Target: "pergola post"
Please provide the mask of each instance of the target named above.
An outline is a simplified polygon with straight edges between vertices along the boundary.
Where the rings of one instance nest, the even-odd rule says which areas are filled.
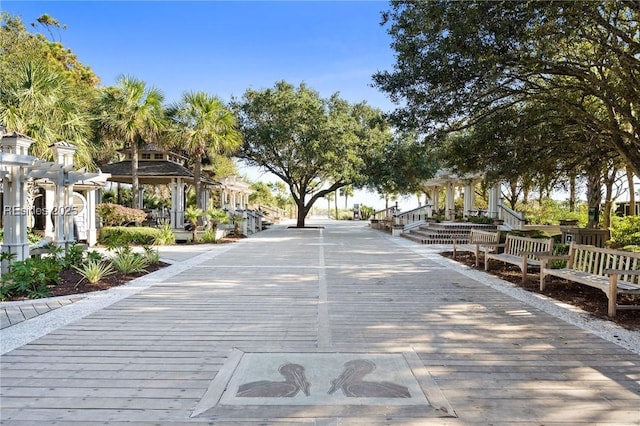
[[[75,241],[74,230],[73,190],[73,182],[69,177],[69,172],[73,170],[73,157],[78,147],[66,142],[58,142],[50,146],[58,163],[61,167],[58,172],[56,181],[54,182],[55,190],[55,194],[54,209],[51,214],[55,217],[54,224],[54,244],[65,247],[70,243]]]
[[[28,149],[34,141],[21,135],[14,133],[0,137],[0,146],[2,150],[0,156],[1,161],[0,174],[2,178],[3,200],[4,205],[2,214],[3,218],[4,234],[2,246],[2,253],[14,254],[17,261],[29,258],[29,245],[27,237],[27,217],[30,213],[27,198],[28,167],[35,161],[34,157],[28,155]],[[9,261],[3,260],[0,268],[3,273],[8,271]]]
[[[464,204],[463,211],[465,216],[470,216],[474,206],[475,200],[475,194],[474,187],[472,178],[465,181],[464,190],[464,198],[463,200]]]
[[[455,219],[455,207],[454,184],[451,180],[446,183],[445,207],[445,217],[447,220],[451,220]]]
[[[184,197],[184,192],[186,184],[182,179],[183,178],[178,177],[170,184],[171,190],[172,205],[171,210],[171,225],[173,229],[182,229],[184,226],[184,212],[185,208]]]
[[[500,185],[500,183],[493,184],[489,190],[488,211],[488,217],[493,218],[499,218],[499,213],[500,191]]]
[[[438,213],[439,199],[440,188],[439,186],[435,186],[431,188],[431,196],[432,208],[429,217],[433,217],[433,212],[435,211],[437,215]]]

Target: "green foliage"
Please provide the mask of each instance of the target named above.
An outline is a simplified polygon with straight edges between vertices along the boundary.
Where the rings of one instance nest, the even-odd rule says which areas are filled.
[[[93,149],[90,145],[91,135],[91,105],[96,96],[98,79],[90,68],[80,63],[70,49],[66,48],[59,42],[48,41],[42,34],[29,33],[19,17],[12,17],[7,13],[2,13],[0,17],[0,80],[2,84],[0,91],[0,122],[11,131],[16,131],[32,138],[35,142],[30,149],[30,154],[46,160],[53,160],[52,151],[48,148],[51,144],[62,140],[70,142],[78,147],[74,160],[75,165],[93,167]],[[41,22],[46,28],[50,28],[51,23],[58,23],[52,17]]]
[[[217,241],[216,236],[216,230],[212,228],[206,228],[202,233],[198,239],[199,242],[208,243],[214,243]]]
[[[9,272],[4,274],[0,277],[0,300],[5,300],[10,297],[15,296],[25,296],[29,298],[34,298],[47,297],[51,292],[50,287],[59,282],[59,275],[62,269],[62,265],[55,256],[44,256],[40,258],[28,258],[21,261],[16,261],[11,264],[11,268]]]
[[[103,226],[121,226],[133,223],[142,223],[146,218],[146,214],[143,210],[131,208],[116,204],[108,203],[101,203],[96,206],[96,212],[102,221]]]
[[[118,202],[118,191],[108,190],[103,191],[102,196],[102,202],[104,203],[119,204],[125,206],[131,205],[133,198],[132,193],[130,188],[120,188],[119,193],[120,191],[120,202]]]
[[[570,244],[555,243],[554,241],[553,255],[567,255],[569,252]],[[551,268],[556,269],[563,268],[566,266],[567,260],[555,259],[550,262]]]
[[[627,107],[635,102],[637,81],[627,72],[627,58],[637,50],[637,28],[640,21],[640,11],[633,2],[597,1],[594,7],[584,7],[585,2],[529,2],[427,1],[411,2],[393,1],[390,11],[383,13],[383,21],[388,27],[396,57],[392,70],[374,74],[374,85],[395,100],[399,106],[391,116],[400,129],[417,129],[421,134],[432,136],[432,144],[441,145],[442,133],[471,129],[491,119],[490,129],[472,145],[482,151],[467,149],[464,156],[473,164],[479,164],[477,160],[491,166],[488,156],[498,155],[500,173],[512,169],[522,178],[531,170],[526,161],[549,172],[557,162],[563,167],[575,167],[577,161],[583,160],[582,167],[602,162],[593,149],[599,147],[607,156],[616,151],[640,175],[640,143],[635,136],[638,132],[637,111]],[[526,120],[516,127],[510,125],[516,121],[497,116],[509,105],[515,105],[514,113],[524,104],[532,105],[539,110],[517,117]],[[615,120],[602,120],[607,111],[621,111]],[[629,139],[628,143],[615,142],[612,133]],[[509,126],[507,144],[500,131]],[[517,142],[525,144],[523,152]]]
[[[175,244],[175,235],[169,223],[164,223],[158,230],[158,234],[155,238],[153,242],[154,245],[171,245]]]
[[[117,247],[131,245],[152,245],[158,240],[163,238],[161,229],[146,227],[104,227],[100,229],[98,242],[108,247]]]
[[[292,192],[292,196],[297,206],[297,226],[304,226],[305,218],[315,202],[326,194],[349,184],[362,185],[366,183],[367,173],[385,145],[391,140],[391,132],[382,112],[362,103],[351,105],[336,94],[327,99],[320,98],[319,93],[302,84],[297,87],[281,80],[272,88],[261,90],[247,89],[240,102],[234,102],[233,107],[238,117],[244,140],[239,156],[250,165],[263,167],[281,178]],[[328,187],[322,187],[325,182],[331,183]]]
[[[373,215],[374,211],[375,210],[371,207],[363,205],[361,205],[360,208],[361,219],[366,220]]]
[[[588,206],[584,203],[578,204],[576,211],[570,212],[564,202],[559,202],[549,198],[544,198],[541,203],[537,200],[531,201],[526,205],[519,203],[516,208],[518,211],[523,212],[530,224],[554,225],[560,223],[561,220],[578,220],[578,227],[584,227],[587,223],[587,219]]]
[[[203,217],[204,213],[203,210],[200,209],[193,206],[189,206],[185,211],[184,215],[188,222],[195,227],[199,224],[198,223],[199,218]]]
[[[216,208],[207,211],[206,213],[209,220],[211,227],[215,230],[219,224],[225,224],[229,222],[229,217],[227,213],[223,210]]]
[[[611,231],[611,242],[617,246],[621,246],[640,245],[640,216],[630,216],[620,217],[614,216],[612,219],[610,231]]]
[[[103,261],[89,260],[80,266],[73,266],[73,268],[80,273],[80,275],[90,283],[93,284],[99,281],[103,278],[115,272],[113,265],[107,261]]]
[[[202,171],[202,159],[212,154],[231,154],[237,150],[242,143],[242,135],[237,128],[236,117],[218,97],[210,95],[204,92],[185,92],[180,102],[169,107],[166,114],[171,120],[171,125],[169,133],[174,142],[193,159],[195,182],[195,206],[203,207],[201,201],[201,185],[200,178]]]
[[[132,251],[130,247],[123,247],[116,250],[116,254],[111,258],[111,262],[114,268],[118,271],[127,274],[146,272],[146,268],[149,264],[146,256]]]
[[[151,265],[156,265],[160,263],[160,254],[158,250],[158,249],[149,246],[145,246],[143,248],[144,250],[144,254],[148,263]]]
[[[82,245],[75,243],[70,243],[64,252],[64,255],[60,258],[62,265],[63,269],[67,269],[72,267],[77,266],[82,264],[84,259],[84,249]]]

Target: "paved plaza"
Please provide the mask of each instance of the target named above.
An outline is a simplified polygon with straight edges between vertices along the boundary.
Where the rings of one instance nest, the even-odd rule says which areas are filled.
[[[580,312],[439,256],[442,247],[420,245],[368,228],[367,222],[312,220],[316,228],[294,229],[282,224],[233,244],[161,247],[161,255],[173,265],[110,291],[48,301],[0,304],[4,320],[1,332],[0,420],[3,425],[188,425],[192,424],[241,425],[640,425],[640,333],[622,330],[608,322],[592,320]]]

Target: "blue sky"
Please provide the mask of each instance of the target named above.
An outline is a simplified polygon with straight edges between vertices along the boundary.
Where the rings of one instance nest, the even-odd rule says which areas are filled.
[[[272,87],[280,79],[296,85],[303,82],[326,98],[338,91],[342,98],[354,103],[362,101],[386,111],[394,107],[386,96],[371,86],[373,73],[392,69],[395,54],[390,47],[391,38],[380,24],[381,12],[389,9],[389,2],[381,1],[39,1],[0,0],[0,9],[20,18],[28,25],[46,12],[67,28],[54,36],[72,50],[83,64],[90,66],[100,78],[102,85],[113,85],[121,74],[132,75],[163,91],[167,103],[178,101],[185,91],[204,91],[218,96],[226,103],[232,96],[241,97],[247,88],[258,89]],[[359,192],[353,201],[379,208],[384,207],[384,202],[376,195]],[[253,180],[275,180],[254,171],[242,169]]]
[[[228,101],[232,95],[241,96],[247,88],[258,89],[272,87],[280,79],[296,85],[303,82],[326,98],[335,92],[351,102],[365,101],[386,111],[392,107],[386,96],[370,86],[372,74],[379,70],[390,69],[393,62],[393,53],[389,46],[390,38],[380,23],[380,13],[390,7],[384,1],[149,1],[30,1],[0,0],[2,10],[21,17],[26,24],[34,23],[38,16],[47,13],[68,27],[60,33],[61,41],[100,77],[103,85],[112,85],[120,74],[132,75],[162,90],[169,102],[178,100],[184,91],[202,90]]]

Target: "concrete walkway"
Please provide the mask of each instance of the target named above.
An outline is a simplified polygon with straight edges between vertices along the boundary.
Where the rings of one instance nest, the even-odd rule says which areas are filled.
[[[137,425],[230,424],[250,425],[267,424],[372,425],[385,424],[500,425],[579,424],[640,425],[640,333],[627,332],[603,321],[592,321],[582,314],[439,256],[436,247],[421,246],[368,228],[365,222],[323,222],[324,229],[290,229],[281,225],[234,244],[163,247],[162,257],[174,260],[174,265],[113,290],[91,295],[41,315],[36,315],[1,330],[0,420],[7,425],[133,424]]]

